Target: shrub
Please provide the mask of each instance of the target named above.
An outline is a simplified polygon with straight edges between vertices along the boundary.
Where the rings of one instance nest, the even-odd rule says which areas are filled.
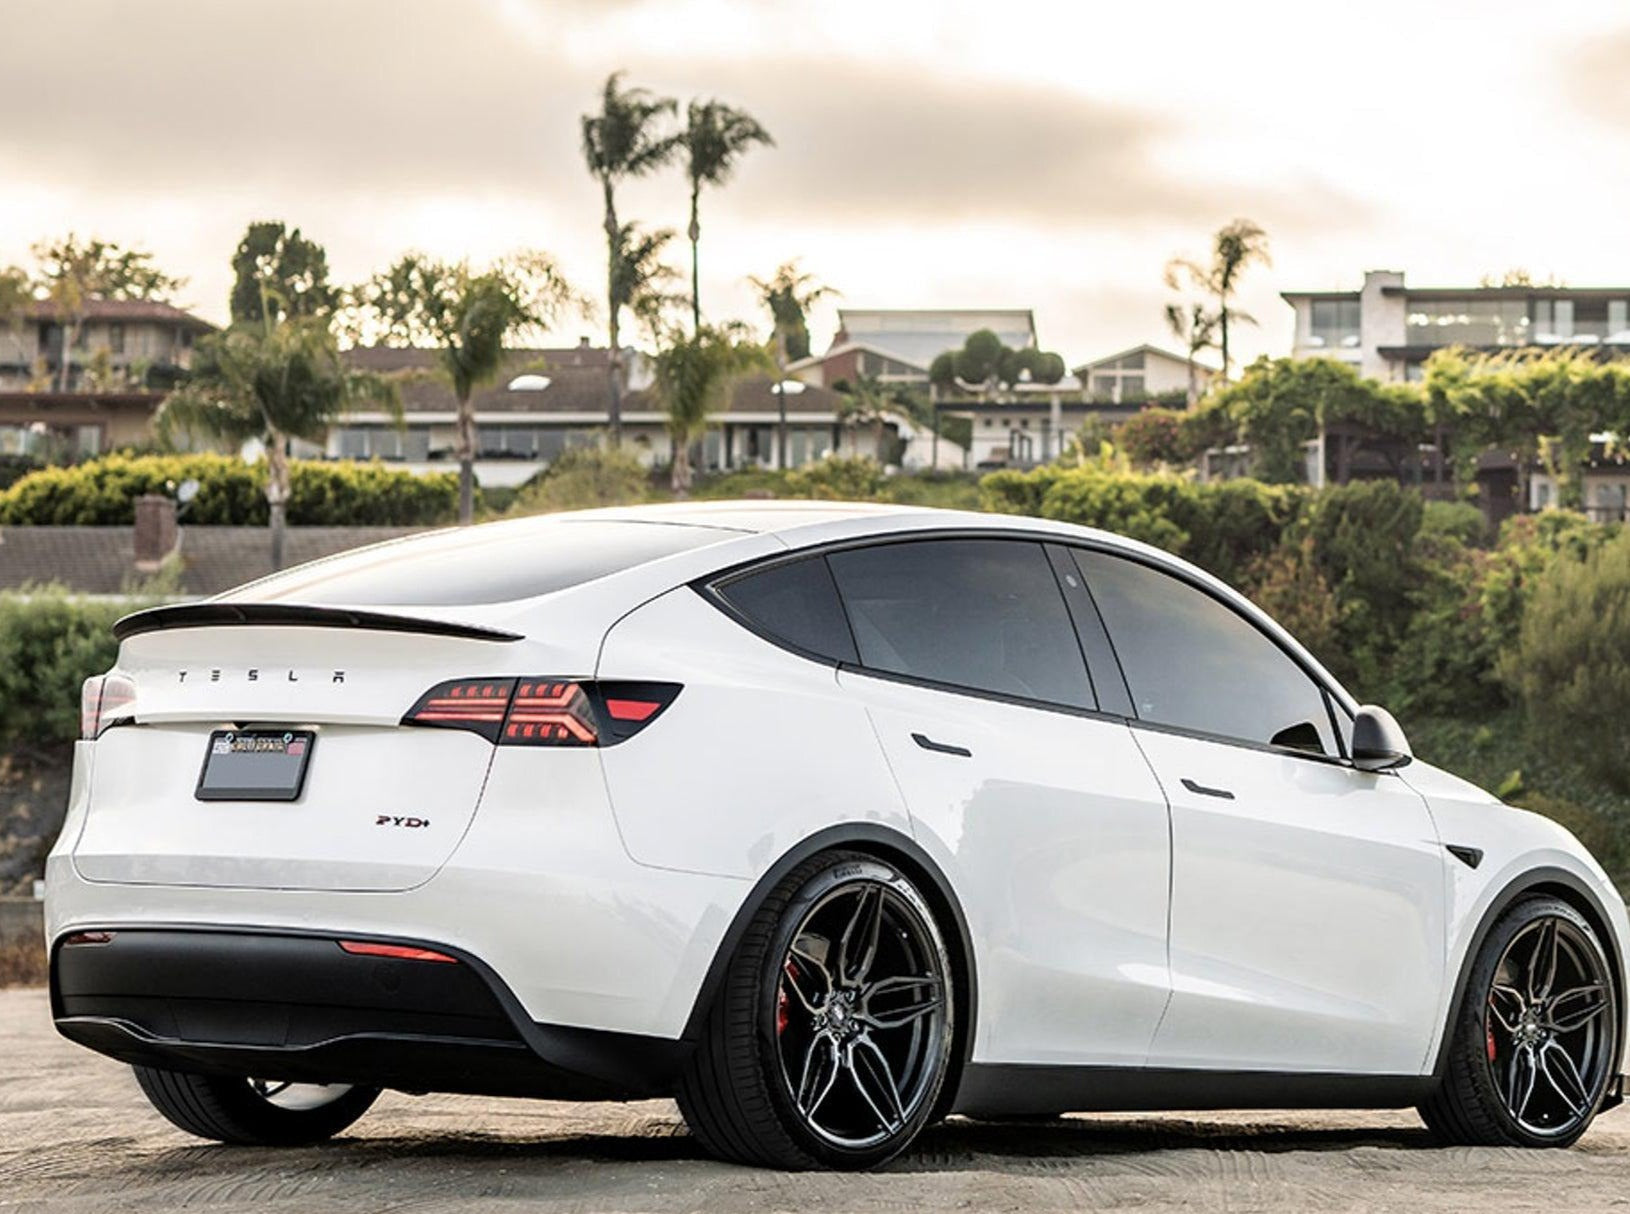
[[[1483,512],[1469,502],[1429,501],[1424,506],[1420,530],[1422,535],[1449,537],[1468,547],[1479,547],[1487,542],[1489,528]]]
[[[596,447],[571,448],[558,456],[545,471],[526,485],[517,496],[512,512],[516,514],[530,514],[632,504],[648,500],[652,496],[649,472],[630,451]]]
[[[134,498],[147,493],[169,493],[184,480],[197,479],[200,486],[183,519],[196,525],[266,525],[265,464],[248,465],[238,458],[212,454],[128,456],[113,455],[67,468],[46,468],[25,476],[0,494],[0,525],[128,525],[134,520]],[[420,525],[450,520],[456,514],[457,486],[455,473],[420,475],[374,463],[296,461],[292,467],[289,525]]]
[[[1571,757],[1602,781],[1617,789],[1630,788],[1630,671],[1630,533],[1624,533],[1580,559],[1565,556],[1553,561],[1537,582],[1524,612],[1516,651],[1502,655],[1499,671],[1519,693],[1527,711],[1528,726],[1534,737],[1562,755]]]
[[[40,469],[44,465],[32,456],[20,454],[0,454],[0,491],[5,490],[24,476]]]
[[[1311,540],[1305,537],[1300,543],[1284,545],[1252,559],[1243,571],[1242,589],[1258,605],[1293,634],[1316,658],[1340,678],[1347,674],[1345,656],[1338,644],[1339,604],[1314,559]]]
[[[1156,465],[1176,465],[1187,461],[1193,454],[1181,427],[1183,413],[1172,409],[1148,407],[1129,417],[1116,431],[1115,440],[1135,466],[1144,468]]]
[[[784,478],[788,496],[835,500],[875,500],[883,484],[884,476],[881,466],[871,458],[830,456],[825,459],[789,470]]]
[[[119,650],[110,630],[114,620],[136,608],[131,604],[72,598],[61,587],[47,586],[0,594],[0,748],[20,745],[41,748],[72,742],[79,734],[79,692],[84,679],[111,668]]]

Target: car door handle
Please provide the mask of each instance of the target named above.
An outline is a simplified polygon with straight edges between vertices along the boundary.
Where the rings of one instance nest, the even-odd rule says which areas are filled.
[[[911,736],[913,740],[919,747],[932,752],[971,758],[972,750],[951,744],[937,742],[921,733],[914,732]]]
[[[1192,793],[1228,800],[1235,800],[1235,794],[1230,790],[1202,785],[1186,777],[1181,779],[1182,785]]]

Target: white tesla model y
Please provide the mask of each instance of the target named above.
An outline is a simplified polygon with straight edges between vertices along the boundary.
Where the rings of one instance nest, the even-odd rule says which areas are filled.
[[[305,1143],[341,1132],[386,1088],[582,1099],[674,1096],[701,1145],[726,1159],[780,1167],[867,1167],[891,1157],[935,1118],[1090,1110],[1413,1106],[1454,1143],[1567,1145],[1621,1095],[1626,910],[1603,871],[1567,831],[1418,761],[1385,711],[1358,705],[1298,643],[1235,591],[1169,555],[1109,534],[1032,519],[826,503],[717,503],[588,512],[427,534],[293,569],[200,604],[158,607],[121,620],[116,668],[88,682],[69,813],[47,876],[53,1014],[63,1035],[130,1064],[157,1109],[185,1131],[233,1143]]]

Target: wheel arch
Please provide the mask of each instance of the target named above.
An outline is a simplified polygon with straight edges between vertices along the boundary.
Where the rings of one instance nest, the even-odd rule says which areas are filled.
[[[727,968],[754,916],[775,887],[796,867],[820,853],[839,850],[860,852],[891,864],[910,876],[947,930],[946,941],[956,981],[952,1060],[934,1116],[944,1116],[954,1102],[964,1066],[971,1052],[978,1009],[977,958],[961,903],[944,871],[915,840],[895,829],[868,823],[852,823],[824,829],[798,842],[763,873],[738,909],[714,954],[697,994],[682,1037],[686,1042],[698,1040],[713,1002],[723,984]]]
[[[1602,941],[1616,989],[1618,1008],[1614,1047],[1614,1074],[1623,1063],[1627,1012],[1622,942],[1598,896],[1580,876],[1563,868],[1546,867],[1529,870],[1512,879],[1491,901],[1480,919],[1459,966],[1453,993],[1447,1008],[1430,1073],[1435,1083],[1443,1079],[1451,1045],[1455,1021],[1463,1002],[1472,971],[1495,924],[1518,902],[1539,897],[1555,897],[1577,911]]]

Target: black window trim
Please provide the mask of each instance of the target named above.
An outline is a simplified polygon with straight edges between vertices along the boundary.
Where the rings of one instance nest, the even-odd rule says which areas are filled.
[[[1130,727],[1223,744],[1268,754],[1356,770],[1346,754],[1322,755],[1205,731],[1147,721],[1132,715],[1065,705],[878,670],[813,653],[768,632],[738,612],[718,591],[730,581],[783,564],[841,551],[937,539],[1015,539],[1043,545],[1056,544],[1068,549],[1083,549],[1136,562],[1191,586],[1246,621],[1292,661],[1326,697],[1330,709],[1342,708],[1349,695],[1323,677],[1272,633],[1200,579],[1161,558],[1112,543],[1041,530],[955,527],[889,532],[816,544],[767,557],[757,557],[695,579],[688,584],[702,597],[757,636],[776,647],[832,669],[923,688],[1078,717],[1126,723]],[[1334,728],[1339,749],[1346,750],[1339,728]],[[1077,568],[1090,597],[1090,580]],[[1104,627],[1113,653],[1114,640]],[[1089,679],[1097,678],[1088,662]],[[1378,774],[1397,775],[1396,770]]]

